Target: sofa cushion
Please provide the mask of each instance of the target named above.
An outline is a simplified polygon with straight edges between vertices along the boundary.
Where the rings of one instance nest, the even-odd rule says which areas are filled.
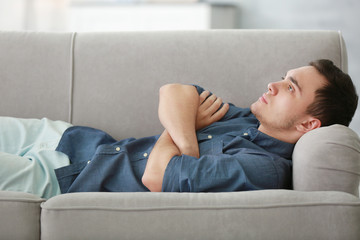
[[[7,116],[27,118],[39,118],[46,117],[51,119],[69,121],[70,102],[71,74],[71,70],[72,64],[71,59],[72,33],[27,32],[29,31],[15,32],[5,32],[0,33],[0,80],[1,84],[0,93],[1,98],[0,111],[2,116]]]
[[[313,239],[360,239],[360,229],[358,225],[360,219],[360,203],[358,198],[350,194],[339,192],[303,192],[288,190],[263,190],[256,191],[225,193],[75,193],[59,195],[42,204],[42,225],[41,231],[43,240],[84,239],[188,239],[265,239],[269,240],[290,239],[294,240]]]
[[[295,190],[314,191],[330,190],[347,192],[359,196],[360,164],[360,140],[357,134],[349,128],[341,125],[332,125],[332,126],[320,128],[307,133],[299,140],[295,147],[293,155],[293,185]]]
[[[44,200],[37,197],[33,195],[27,193],[4,191],[0,191],[0,239],[14,239],[21,240],[40,239],[40,205]]]

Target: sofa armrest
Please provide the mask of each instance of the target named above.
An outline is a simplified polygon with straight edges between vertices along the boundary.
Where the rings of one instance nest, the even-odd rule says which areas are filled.
[[[40,204],[45,200],[37,197],[31,194],[19,192],[4,191],[0,191],[0,239],[16,239],[20,240],[22,239],[27,240],[36,239],[40,239],[40,212],[41,214]]]
[[[349,128],[341,125],[333,125],[328,127],[323,127],[312,131],[304,135],[298,142],[295,147],[293,155],[293,182],[294,190],[307,191],[341,191],[350,193],[359,197],[360,165],[360,140],[357,134]]]

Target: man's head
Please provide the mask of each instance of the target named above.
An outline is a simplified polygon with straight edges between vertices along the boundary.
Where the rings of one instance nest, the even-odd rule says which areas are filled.
[[[358,98],[355,87],[349,75],[343,72],[329,60],[318,60],[310,63],[310,65],[316,68],[318,72],[324,76],[327,80],[325,87],[317,90],[315,100],[307,109],[307,113],[321,120],[322,126],[328,126],[334,124],[341,124],[349,127],[349,125],[357,108]]]
[[[268,91],[261,96],[258,101],[252,104],[251,109],[260,122],[259,130],[269,135],[284,141],[294,143],[305,133],[319,127],[337,123],[347,125],[349,124],[356,109],[357,103],[357,97],[355,89],[349,76],[341,71],[330,60],[320,60],[309,63],[310,65],[288,71],[282,81],[275,82],[268,85]]]

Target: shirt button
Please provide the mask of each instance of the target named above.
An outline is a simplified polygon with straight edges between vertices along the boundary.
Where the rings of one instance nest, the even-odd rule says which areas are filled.
[[[144,153],[143,156],[146,157],[148,156],[148,153]]]
[[[212,135],[208,135],[208,139],[212,139]]]
[[[249,134],[248,133],[244,133],[243,136],[248,136]]]
[[[87,165],[88,164],[92,161],[88,160],[90,161],[87,161]]]
[[[121,148],[120,147],[116,147],[115,149],[116,151],[120,151]]]

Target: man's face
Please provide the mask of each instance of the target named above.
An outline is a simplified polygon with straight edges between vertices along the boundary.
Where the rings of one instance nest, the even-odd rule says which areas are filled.
[[[290,70],[283,79],[282,81],[275,82],[268,84],[268,91],[261,96],[256,102],[251,105],[251,109],[253,113],[259,120],[263,128],[273,131],[289,130],[293,128],[298,124],[305,120],[307,116],[306,111],[307,107],[314,101],[315,95],[315,91],[325,85],[326,81],[325,77],[320,74],[313,66],[306,66],[296,69]]]

